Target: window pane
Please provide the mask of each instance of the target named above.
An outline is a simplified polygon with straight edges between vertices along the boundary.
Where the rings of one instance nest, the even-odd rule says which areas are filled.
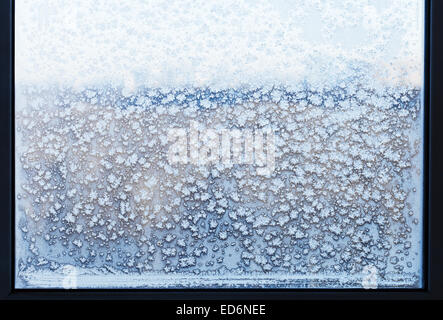
[[[15,109],[16,151],[16,288],[158,288],[173,287],[358,288],[417,288],[422,286],[423,72],[423,0],[324,1],[228,0],[137,1],[16,0],[16,102]]]

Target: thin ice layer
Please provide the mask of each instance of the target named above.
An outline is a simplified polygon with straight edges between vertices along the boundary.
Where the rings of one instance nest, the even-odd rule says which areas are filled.
[[[409,288],[422,286],[422,98],[422,1],[130,1],[16,1],[16,286],[20,288],[155,288],[164,287]],[[264,175],[259,173],[263,166],[255,158],[227,163],[222,156],[205,164],[192,162],[192,125],[199,126],[198,150],[209,147],[210,133],[216,132],[221,152],[223,132],[241,136],[240,150],[246,151],[248,134],[271,133],[276,145],[266,145],[263,155],[275,157]],[[177,144],[170,140],[171,133],[185,132],[186,160],[171,161],[170,152]]]
[[[110,90],[90,90],[77,95],[65,90],[55,97],[51,92],[27,91],[32,105],[18,115],[19,167],[23,179],[19,193],[19,240],[24,242],[19,257],[19,277],[31,286],[61,286],[58,281],[39,282],[41,272],[54,272],[54,278],[67,265],[79,268],[89,280],[84,286],[114,286],[113,278],[124,274],[134,286],[201,286],[232,285],[302,287],[311,283],[326,287],[342,286],[361,287],[363,267],[372,266],[377,269],[379,286],[415,287],[420,285],[421,245],[420,178],[421,174],[420,97],[419,90],[400,88],[378,92],[350,86],[328,92],[318,92],[307,89],[291,93],[282,89],[243,91],[144,91],[128,98]],[[168,129],[188,127],[193,120],[211,128],[240,128],[251,131],[266,127],[275,132],[275,167],[269,176],[261,176],[253,164],[224,164],[221,160],[204,166],[193,163],[170,163],[167,153],[173,142],[168,140]],[[159,283],[156,278],[169,276],[178,281]],[[98,275],[90,280],[90,271]]]

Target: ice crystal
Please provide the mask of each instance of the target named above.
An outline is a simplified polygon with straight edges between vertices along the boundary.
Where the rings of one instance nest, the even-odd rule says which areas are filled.
[[[124,3],[116,1],[47,4],[43,1],[22,1],[17,2],[16,197],[16,271],[17,287],[65,287],[67,273],[75,271],[75,287],[364,287],[365,269],[376,268],[378,287],[421,287],[422,169],[421,28],[420,1],[365,2],[343,1],[299,2],[294,6],[278,1],[161,1]],[[259,155],[249,161],[225,162],[216,155],[210,163],[193,163],[192,148],[210,150],[211,142],[223,143],[218,134],[227,130],[233,133],[231,152],[246,152],[248,140],[235,144],[235,134],[245,135],[267,129],[275,135],[275,161],[272,171],[262,174],[256,168]],[[214,134],[196,142],[184,135],[186,161],[172,163],[167,155],[172,145],[168,130],[190,128],[194,123]],[[29,35],[35,23],[41,32],[36,38]],[[384,46],[392,39],[400,39],[397,48]],[[365,30],[361,39],[355,36],[356,30]]]

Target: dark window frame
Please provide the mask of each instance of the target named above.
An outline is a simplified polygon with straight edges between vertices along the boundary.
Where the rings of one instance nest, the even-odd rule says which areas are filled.
[[[14,195],[15,183],[14,168],[15,164],[14,153],[14,0],[0,1],[0,134],[1,138],[0,149],[0,202],[2,206],[0,217],[0,300],[53,299],[144,299],[149,300],[160,299],[164,300],[177,299],[223,299],[236,300],[240,299],[259,300],[323,300],[327,299],[392,300],[405,299],[410,300],[443,299],[443,198],[438,194],[443,188],[443,176],[440,166],[443,162],[442,140],[443,136],[443,126],[439,122],[443,120],[443,43],[441,36],[443,32],[443,0],[425,0],[425,59],[424,102],[425,125],[424,140],[424,249],[423,255],[424,289],[379,289],[375,290],[353,289],[179,289],[148,289],[144,290],[134,289],[115,290],[91,289],[64,290],[44,289],[14,289],[14,247],[15,243],[14,224]]]

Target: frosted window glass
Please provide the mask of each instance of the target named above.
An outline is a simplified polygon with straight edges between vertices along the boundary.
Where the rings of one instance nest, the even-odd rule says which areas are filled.
[[[418,288],[422,286],[423,72],[423,0],[325,1],[223,0],[142,1],[16,0],[15,86],[16,198],[16,283],[16,288],[182,288],[217,287],[286,288]]]

